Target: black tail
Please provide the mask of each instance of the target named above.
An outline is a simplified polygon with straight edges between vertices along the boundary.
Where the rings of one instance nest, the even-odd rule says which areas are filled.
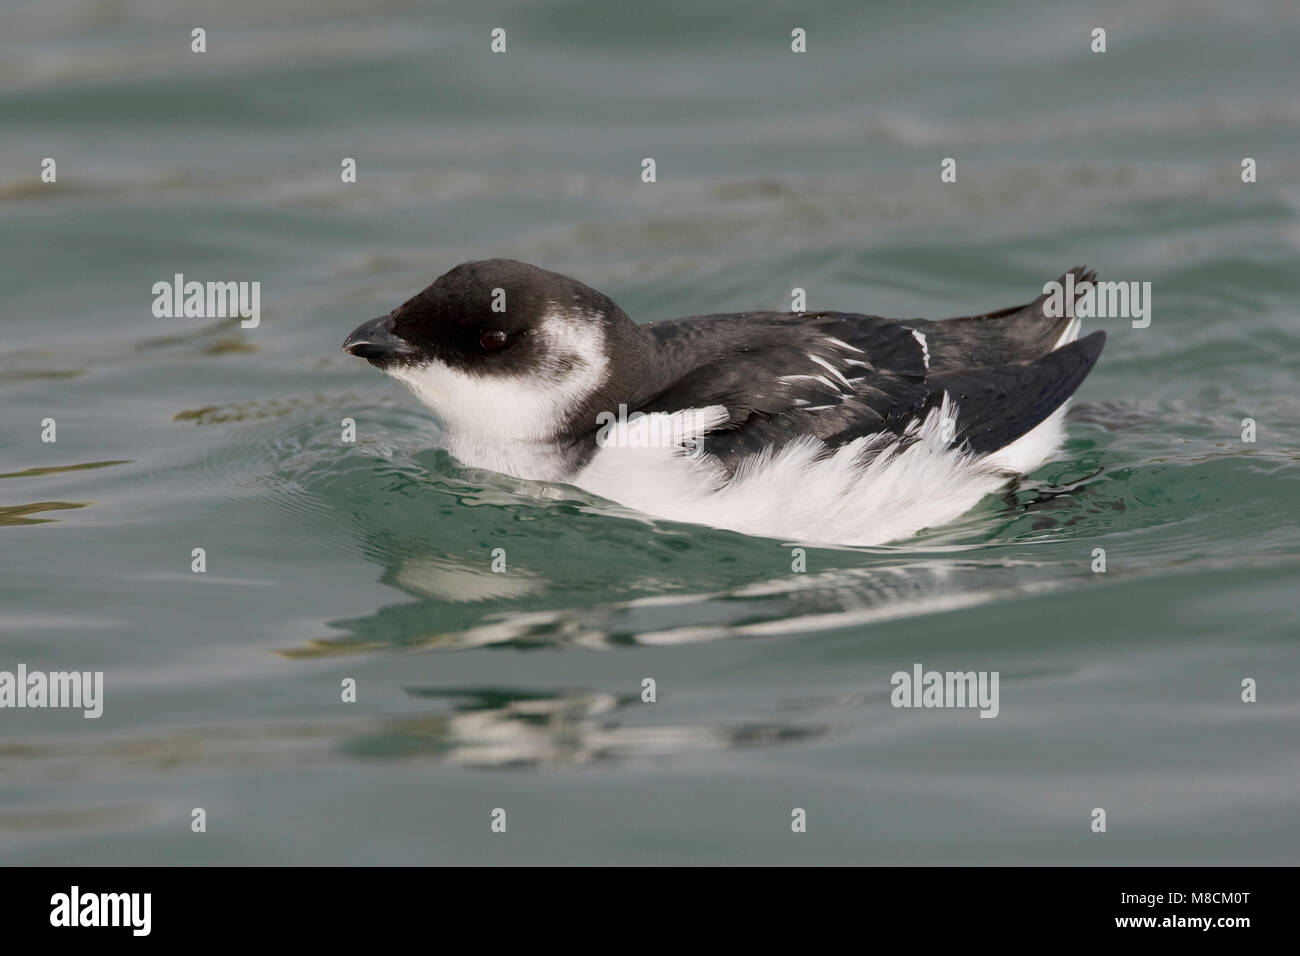
[[[934,388],[929,399],[929,407],[940,407],[945,392],[958,407],[954,445],[964,445],[977,454],[989,453],[1004,447],[1040,424],[1062,405],[1079,386],[1094,366],[1104,346],[1106,332],[1098,331],[1034,360],[981,368],[966,368],[932,374],[926,383]]]
[[[1072,321],[1070,315],[1048,316],[1044,310],[1049,295],[1045,293],[1029,303],[981,315],[940,320],[906,320],[905,324],[926,336],[931,371],[937,372],[1010,362],[1032,361],[1048,354],[1060,340]],[[1084,282],[1096,282],[1096,273],[1080,265],[1056,280],[1064,289],[1067,275],[1073,274],[1076,300],[1080,294],[1077,287]]]

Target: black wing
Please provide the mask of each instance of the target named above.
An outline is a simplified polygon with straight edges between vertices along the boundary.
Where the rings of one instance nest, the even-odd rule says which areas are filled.
[[[673,383],[637,407],[642,412],[665,412],[716,405],[727,407],[730,419],[706,437],[706,449],[730,467],[746,456],[800,436],[815,436],[833,447],[863,435],[886,430],[901,431],[925,404],[929,395],[923,345],[910,329],[894,321],[873,316],[828,312],[800,315],[761,312],[705,316],[655,323],[642,328],[651,335],[658,349],[662,375]]]
[[[1099,332],[1052,352],[1071,319],[1046,317],[1041,297],[1029,304],[979,316],[942,320],[895,320],[852,313],[820,312],[803,315],[767,312],[721,314],[665,321],[642,326],[656,347],[660,379],[672,384],[637,404],[641,412],[669,412],[724,405],[730,418],[705,436],[705,449],[732,471],[746,456],[811,435],[833,448],[858,438],[887,431],[901,435],[913,421],[939,405],[947,392],[959,406],[955,441],[981,453],[998,449],[1044,421],[1077,388],[1100,354],[1105,334]],[[1077,269],[1077,282],[1092,275]]]

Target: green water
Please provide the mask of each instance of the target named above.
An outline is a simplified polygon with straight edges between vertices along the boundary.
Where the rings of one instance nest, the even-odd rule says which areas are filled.
[[[1300,7],[1288,2],[1038,4],[1029,2],[773,5],[560,3],[442,4],[34,2],[0,10],[0,669],[104,671],[104,716],[65,710],[0,710],[0,861],[8,863],[1294,863],[1300,846],[1300,652],[1297,648],[1300,373]],[[1107,278],[1153,283],[1151,327],[1098,319],[1110,343],[1076,403],[1060,460],[956,522],[884,548],[808,550],[806,572],[792,573],[791,543],[650,520],[578,492],[465,469],[438,448],[438,430],[409,394],[337,348],[354,325],[391,308],[460,260],[514,257],[573,275],[613,296],[636,320],[788,305],[791,288],[806,288],[810,307],[941,317],[1025,302],[1068,266],[1087,262]],[[261,323],[153,317],[151,285],[173,277],[262,282]],[[894,709],[890,676],[913,667],[1000,673],[1000,712]],[[1108,29],[1108,52],[1088,51],[1094,26]],[[789,52],[792,28],[808,30],[808,53]],[[958,159],[957,183],[939,182],[942,158]],[[1241,158],[1257,159],[1258,182],[1241,183]],[[507,29],[507,53],[488,52],[495,26]],[[207,28],[208,52],[190,52],[193,27]],[[342,158],[358,160],[358,182],[340,182]],[[807,810],[807,833],[791,833],[792,808]],[[639,181],[645,156],[656,158],[658,182]],[[57,159],[57,183],[38,177],[45,156]],[[1243,678],[1258,681],[1258,702],[1241,702]],[[1090,832],[1093,808],[1107,810],[1107,832]],[[341,419],[357,422],[357,442],[341,442]],[[507,811],[507,833],[490,831],[493,809]],[[191,832],[192,809],[206,810],[207,832]]]

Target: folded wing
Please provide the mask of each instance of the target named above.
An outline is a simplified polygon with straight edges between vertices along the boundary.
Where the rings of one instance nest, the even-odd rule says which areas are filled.
[[[672,320],[643,326],[655,344],[663,378],[673,384],[639,401],[636,410],[649,413],[722,405],[730,417],[705,435],[705,449],[732,472],[748,456],[812,435],[832,449],[859,438],[887,432],[903,436],[914,422],[940,406],[946,393],[959,409],[953,442],[981,455],[1002,448],[1045,420],[1073,393],[1095,363],[1105,341],[1102,331],[1070,343],[1078,327],[1070,317],[1046,317],[1043,295],[1031,303],[982,315],[944,320],[896,320],[852,313],[737,313]],[[1076,284],[1094,277],[1082,268],[1074,270]]]

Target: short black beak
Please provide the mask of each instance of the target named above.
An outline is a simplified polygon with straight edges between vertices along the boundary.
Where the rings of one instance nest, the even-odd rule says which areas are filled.
[[[414,354],[414,347],[394,333],[392,315],[377,318],[364,323],[357,328],[347,337],[342,345],[342,350],[351,354],[379,364]]]

